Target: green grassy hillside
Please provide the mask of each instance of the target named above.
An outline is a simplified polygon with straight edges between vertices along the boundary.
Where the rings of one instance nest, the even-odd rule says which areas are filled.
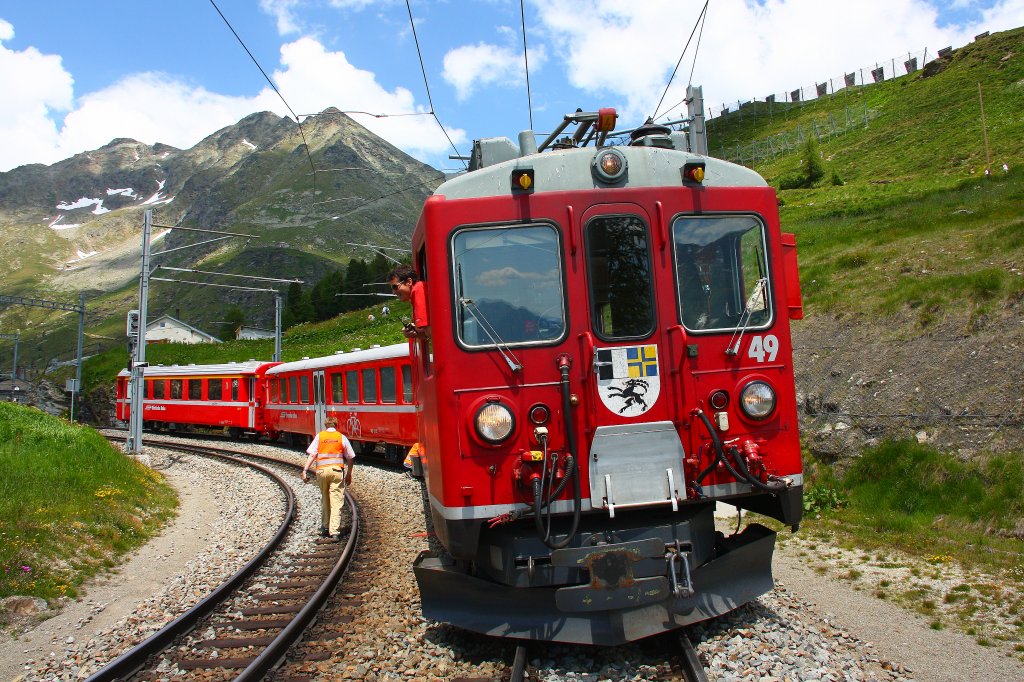
[[[783,228],[797,233],[805,298],[809,312],[847,311],[885,314],[914,309],[924,324],[951,307],[965,306],[977,313],[1019,297],[1024,290],[1024,244],[1020,206],[1024,204],[1024,28],[993,35],[959,49],[921,72],[878,84],[845,89],[836,94],[799,105],[754,103],[707,123],[711,154],[744,161],[777,187],[803,170],[806,155],[803,144],[783,153],[780,140],[820,135],[819,154],[826,173],[813,188],[781,190]],[[982,126],[979,86],[983,97],[993,175],[985,177],[986,155]]]
[[[0,596],[29,595],[48,599],[74,595],[82,581],[103,568],[115,565],[120,555],[140,545],[158,529],[176,506],[176,497],[159,474],[123,456],[92,429],[71,424],[31,408],[0,402],[0,585]]]

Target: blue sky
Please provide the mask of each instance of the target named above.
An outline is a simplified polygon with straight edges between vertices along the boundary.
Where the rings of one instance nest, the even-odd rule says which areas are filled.
[[[0,147],[0,172],[27,163],[52,163],[120,136],[184,147],[256,110],[289,113],[207,0],[37,0],[0,0]],[[841,78],[846,72],[970,42],[977,33],[1024,26],[1024,0],[758,0],[711,0],[695,64],[691,45],[664,105],[678,103],[693,68],[693,82],[703,86],[708,108]],[[216,0],[220,7],[297,114],[313,113],[329,107],[388,114],[423,114],[431,110],[404,0]],[[567,111],[613,106],[620,112],[620,127],[634,126],[653,113],[703,5],[703,0],[524,0],[534,124],[539,132],[550,131]],[[530,126],[523,66],[519,0],[410,0],[435,112],[462,154],[476,137],[514,136]],[[425,115],[376,118],[357,114],[352,117],[414,156],[438,168],[455,169],[450,145],[432,117]]]

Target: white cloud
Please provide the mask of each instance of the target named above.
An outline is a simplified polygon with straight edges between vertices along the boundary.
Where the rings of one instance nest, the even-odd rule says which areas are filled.
[[[57,127],[50,115],[70,109],[73,99],[73,78],[63,67],[61,57],[53,55],[44,55],[32,47],[19,51],[9,50],[2,42],[13,39],[15,27],[0,18],[0,93],[0,141],[0,170],[6,170],[20,164],[58,160],[53,151],[58,135]]]
[[[260,0],[259,6],[261,10],[275,17],[277,24],[277,30],[280,35],[287,35],[300,32],[300,27],[293,11],[294,8],[299,4],[300,0]]]
[[[413,95],[407,88],[397,87],[391,92],[379,84],[374,73],[354,66],[342,51],[327,51],[322,44],[311,38],[302,38],[282,47],[281,54],[282,69],[273,74],[282,92],[298,113],[314,113],[333,105],[342,110],[395,115],[426,114],[430,110],[417,104]],[[449,147],[448,141],[431,115],[382,118],[353,114],[353,119],[408,153],[422,159],[429,155],[444,153]],[[466,139],[465,130],[449,128],[447,133],[457,145]]]
[[[17,53],[0,46],[0,105],[0,136],[6,143],[0,146],[0,172],[28,162],[52,163],[83,151],[97,148],[118,137],[129,137],[148,144],[160,142],[187,149],[219,128],[232,124],[252,112],[268,110],[285,117],[290,112],[269,87],[250,97],[225,96],[188,83],[172,75],[150,72],[129,75],[106,87],[73,100],[71,76],[62,67],[58,56],[43,56],[32,48]],[[342,51],[331,52],[313,38],[302,38],[281,46],[281,67],[272,74],[276,84],[298,114],[316,113],[331,106],[383,114],[427,113],[410,91],[400,86],[389,92],[377,82],[375,73],[352,66]],[[423,159],[448,151],[449,143],[430,115],[381,118],[353,115],[360,123],[413,156]],[[59,131],[50,116],[54,111],[69,110]],[[448,133],[457,144],[466,140],[465,131],[449,128]],[[11,33],[10,24],[1,22],[0,39]]]
[[[875,0],[852,5],[842,0],[767,0],[760,2],[730,0],[710,4],[692,82],[704,86],[705,106],[757,98],[820,82],[878,62],[906,59],[906,54],[928,48],[930,54],[947,45],[962,46],[983,30],[1003,30],[1024,24],[1024,4],[1017,0],[999,0],[978,23],[939,28],[936,7],[924,0]],[[676,0],[651,0],[624,4],[616,0],[597,0],[588,12],[580,12],[577,3],[557,0],[534,1],[546,40],[556,48],[569,83],[595,96],[604,97],[621,108],[621,121],[639,121],[653,113],[703,4],[688,3],[684,12]],[[693,62],[695,36],[662,108],[680,100]]]
[[[443,78],[455,88],[459,101],[466,101],[477,87],[495,84],[510,85],[518,85],[526,81],[522,51],[481,42],[475,45],[464,45],[448,51],[444,57]],[[529,63],[532,70],[539,69],[546,59],[546,52],[542,45],[528,50]]]
[[[73,111],[65,117],[56,150],[58,158],[64,158],[79,152],[100,147],[116,137],[129,137],[149,144],[161,142],[180,148],[188,148],[217,129],[230,124],[255,111],[272,108],[276,103],[267,91],[253,98],[225,96],[192,86],[172,76],[159,73],[141,73],[128,76],[106,88],[80,97]]]

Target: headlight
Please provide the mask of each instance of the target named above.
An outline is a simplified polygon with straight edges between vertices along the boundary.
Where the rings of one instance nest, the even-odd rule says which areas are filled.
[[[760,381],[753,381],[743,388],[740,397],[740,404],[743,412],[751,419],[762,420],[770,416],[774,411],[776,404],[776,396],[774,391],[767,383]]]
[[[512,433],[515,424],[514,417],[510,410],[500,403],[489,403],[480,408],[475,417],[475,427],[479,436],[488,443],[497,444],[507,439]]]

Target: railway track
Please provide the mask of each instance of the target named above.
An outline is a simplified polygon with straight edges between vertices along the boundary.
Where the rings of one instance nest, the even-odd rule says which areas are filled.
[[[301,469],[301,464],[245,452],[150,439],[151,445],[179,452],[213,458],[251,468],[274,481],[282,490],[286,503],[284,518],[270,541],[238,571],[183,614],[88,678],[89,682],[126,679],[167,679],[169,673],[175,680],[195,670],[221,671],[217,678],[244,680],[262,680],[269,671],[286,657],[289,651],[303,635],[334,591],[354,555],[359,536],[359,515],[353,499],[346,493],[351,522],[346,542],[318,541],[302,550],[281,547],[299,517],[295,495],[287,481],[268,467],[249,460],[264,460],[269,466]],[[242,594],[259,605],[239,609],[231,603]],[[197,628],[202,628],[202,636],[195,636]],[[113,441],[124,439],[107,435]]]

